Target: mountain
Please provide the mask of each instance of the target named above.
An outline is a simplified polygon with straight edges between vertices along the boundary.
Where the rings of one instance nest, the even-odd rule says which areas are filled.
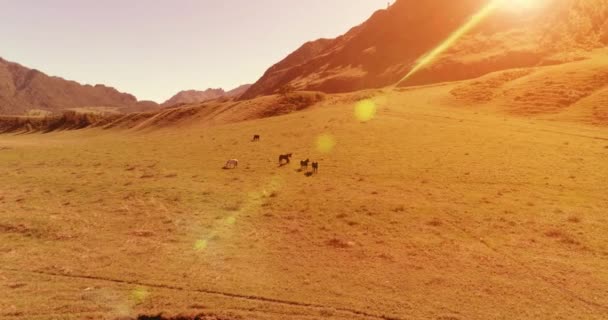
[[[248,90],[251,86],[251,84],[245,84],[226,92],[226,96],[229,97],[231,97],[238,98]]]
[[[397,83],[411,70],[421,58],[434,49],[488,4],[490,0],[428,0],[424,1],[398,0],[386,10],[376,11],[370,19],[336,39],[322,39],[305,44],[293,53],[270,68],[242,97],[246,99],[275,93],[285,88],[336,93],[383,87]],[[599,0],[538,1],[546,7],[538,10],[516,10],[514,2],[507,1],[446,51],[437,57],[431,65],[400,84],[405,86],[468,79],[505,69],[563,62],[569,59],[567,53],[583,48],[588,49],[605,46],[608,41],[608,2]]]
[[[163,107],[167,107],[179,104],[184,104],[193,103],[216,99],[224,96],[227,93],[222,89],[208,89],[204,91],[190,90],[182,91],[178,93],[166,101],[162,105]]]
[[[185,104],[201,102],[226,97],[230,98],[237,97],[241,96],[251,85],[243,85],[229,91],[220,88],[214,89],[210,88],[204,91],[191,90],[183,91],[178,93],[162,104],[163,107],[168,107],[180,104]]]
[[[0,114],[24,114],[32,110],[41,110],[45,112],[59,112],[63,110],[89,107],[110,109],[120,112],[130,112],[152,110],[159,107],[156,103],[149,101],[139,101],[132,95],[120,92],[113,88],[102,85],[82,85],[76,82],[49,76],[37,70],[27,68],[16,63],[10,62],[0,58]]]

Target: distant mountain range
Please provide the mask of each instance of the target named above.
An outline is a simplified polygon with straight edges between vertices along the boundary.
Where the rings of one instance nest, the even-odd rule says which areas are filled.
[[[390,8],[378,11],[367,21],[335,39],[322,39],[307,43],[268,70],[241,98],[246,99],[276,93],[286,86],[292,90],[322,91],[328,93],[336,93],[383,87],[397,83],[413,68],[420,59],[439,45],[490,2],[486,0],[426,0],[422,1],[398,0]],[[400,84],[404,86],[470,79],[498,70],[563,62],[569,58],[563,54],[581,48],[589,49],[606,46],[608,42],[608,1],[598,0],[562,0],[544,2],[546,7],[539,10],[517,10],[516,4],[505,1],[506,8],[496,10],[481,23],[435,59],[432,64]]]
[[[229,91],[226,91],[220,88],[216,89],[211,88],[204,91],[190,90],[180,92],[162,104],[163,107],[168,107],[180,104],[184,104],[201,102],[225,97],[230,98],[237,98],[241,96],[252,85],[246,84]]]
[[[27,68],[16,63],[10,62],[0,58],[0,114],[24,114],[32,110],[41,110],[47,112],[57,112],[69,109],[93,107],[98,108],[110,108],[120,112],[130,112],[154,110],[160,108],[157,103],[149,101],[138,101],[133,95],[120,92],[113,88],[102,85],[82,85],[76,82],[49,76],[37,70]]]
[[[66,110],[99,110],[124,113],[152,111],[160,108],[181,104],[193,103],[226,97],[231,98],[240,97],[251,85],[244,85],[229,91],[221,89],[210,89],[203,91],[182,91],[161,105],[151,101],[138,101],[136,97],[130,94],[120,92],[114,88],[99,84],[94,86],[81,84],[58,77],[49,76],[37,70],[28,68],[16,63],[0,58],[0,114],[11,115],[19,115],[37,113],[57,113]]]

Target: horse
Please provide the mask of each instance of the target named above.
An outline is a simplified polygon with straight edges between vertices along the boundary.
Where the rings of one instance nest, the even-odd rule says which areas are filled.
[[[230,169],[230,168],[234,169],[238,167],[238,165],[239,161],[236,159],[232,159],[227,161],[225,166],[223,167],[226,169]]]
[[[300,161],[301,169],[308,169],[308,164],[309,166],[310,161],[311,160],[308,159]]]
[[[318,172],[319,164],[318,162],[313,162],[312,165],[313,173],[317,173]]]
[[[292,157],[292,153],[287,154],[281,155],[279,157],[279,164],[282,165],[283,165],[283,161],[286,161],[286,164],[289,164],[290,162],[290,158]]]
[[[260,141],[260,135],[256,135],[258,134],[254,135],[253,140],[252,138],[252,142],[255,142]]]

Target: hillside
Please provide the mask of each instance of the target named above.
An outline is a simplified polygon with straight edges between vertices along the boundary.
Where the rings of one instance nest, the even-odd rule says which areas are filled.
[[[528,118],[548,119],[575,122],[582,122],[598,125],[608,125],[608,106],[606,98],[608,97],[608,50],[604,49],[589,53],[581,53],[574,62],[542,67],[516,69],[494,72],[480,78],[455,84],[450,92],[450,96],[458,101],[453,104],[460,105],[477,106],[507,114]]]
[[[225,96],[232,98],[238,98],[246,92],[251,86],[251,84],[245,84],[238,87],[228,91]]]
[[[82,85],[76,82],[49,76],[37,70],[30,69],[15,63],[0,58],[0,114],[24,114],[32,110],[40,110],[48,112],[59,112],[63,110],[87,107],[106,108],[112,108],[121,112],[128,112],[153,110],[159,107],[156,103],[147,101],[139,101],[132,95],[120,92],[113,88],[102,85]]]
[[[284,95],[272,95],[249,100],[235,101],[228,99],[220,99],[197,103],[176,106],[148,112],[122,114],[114,113],[97,114],[88,112],[78,112],[70,111],[57,115],[41,117],[37,116],[0,116],[0,133],[27,133],[42,132],[46,133],[55,131],[74,130],[89,128],[152,130],[162,128],[174,128],[192,124],[203,126],[231,123],[276,116],[283,115],[310,108],[326,100],[326,95],[316,92],[294,92]],[[333,96],[332,100],[339,100],[343,99]],[[349,97],[345,99],[353,99]]]
[[[418,60],[442,42],[489,1],[483,0],[450,1],[440,0],[419,1],[399,0],[388,9],[376,12],[369,20],[340,37],[332,40],[324,39],[306,44],[285,59],[269,69],[242,97],[247,98],[274,93],[287,86],[299,90],[312,90],[332,93],[382,87],[394,84],[410,71]],[[474,78],[494,71],[545,64],[562,63],[561,57],[568,52],[605,46],[608,41],[608,4],[602,1],[565,0],[544,2],[543,10],[517,11],[502,8],[493,12],[491,16],[436,59],[432,65],[400,85],[406,86]]]
[[[241,96],[252,85],[243,85],[231,90],[227,91],[221,88],[214,89],[210,88],[206,90],[202,91],[192,90],[182,91],[178,93],[166,101],[161,105],[164,107],[169,107],[181,104],[188,104],[207,101],[216,99],[221,98],[237,98]]]
[[[226,93],[222,88],[215,89],[211,89],[211,88],[204,91],[190,90],[182,91],[178,93],[163,103],[162,104],[163,107],[168,107],[173,106],[179,104],[184,104],[200,102],[216,99],[224,96]]]
[[[475,79],[420,86],[374,89],[341,94],[326,94],[319,92],[296,91],[244,100],[218,99],[180,105],[155,111],[122,115],[94,116],[63,115],[50,118],[28,117],[0,117],[0,132],[44,132],[91,127],[134,129],[178,128],[187,124],[206,126],[239,122],[283,115],[312,108],[348,103],[353,104],[369,98],[384,99],[388,96],[426,92],[427,88],[436,88],[440,93],[437,98],[439,104],[451,106],[455,109],[473,109],[491,113],[527,119],[547,120],[608,127],[608,48],[581,52],[562,57],[565,62],[525,68],[516,68],[493,72]],[[404,102],[398,97],[399,104]]]

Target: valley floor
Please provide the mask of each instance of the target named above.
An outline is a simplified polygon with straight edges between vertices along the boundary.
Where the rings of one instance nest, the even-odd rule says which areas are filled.
[[[374,120],[362,123],[353,116],[353,105],[345,102],[278,117],[209,127],[192,124],[184,127],[142,131],[95,130],[0,136],[0,319],[114,319],[142,314],[207,314],[212,319],[605,319],[608,311],[608,128],[573,123],[537,120],[500,115],[490,110],[452,107],[422,92],[402,91],[372,98],[378,109]],[[320,163],[319,173],[310,177],[299,169],[299,160],[307,158]],[[294,152],[292,164],[278,168],[278,154]],[[222,170],[225,161],[234,157],[241,161],[238,170]],[[254,133],[262,136],[261,142],[249,142]]]

